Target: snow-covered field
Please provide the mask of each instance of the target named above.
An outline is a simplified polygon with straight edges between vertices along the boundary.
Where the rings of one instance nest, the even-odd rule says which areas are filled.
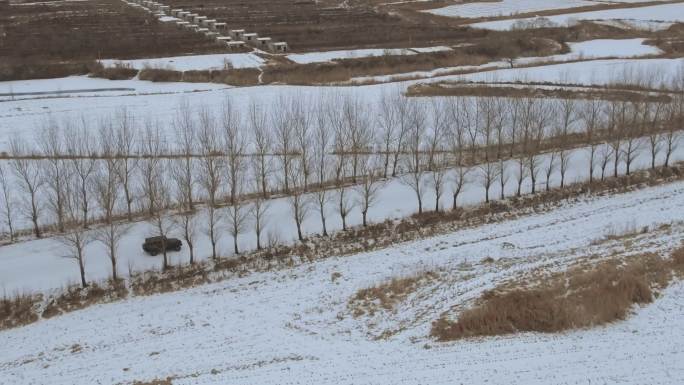
[[[648,307],[638,308],[630,319],[609,326],[550,335],[536,333],[438,344],[427,337],[431,322],[453,305],[466,303],[506,279],[541,266],[560,270],[581,256],[609,254],[594,242],[612,229],[672,224],[672,229],[637,238],[632,247],[658,251],[676,246],[682,239],[681,213],[672,207],[684,207],[684,183],[680,182],[628,193],[570,202],[554,211],[481,226],[373,252],[344,257],[334,257],[290,269],[259,273],[174,293],[134,298],[118,303],[95,306],[0,334],[0,384],[62,384],[125,383],[173,376],[173,384],[522,384],[681,384],[684,380],[684,330],[680,325],[684,314],[684,285],[676,282]],[[396,277],[427,269],[441,270],[452,279],[432,283],[392,310],[370,319],[352,317],[346,303],[357,290]],[[376,340],[372,336],[388,327],[395,331],[388,340]],[[503,264],[480,263],[487,256]],[[502,249],[503,241],[515,244],[515,249]],[[333,273],[341,276],[332,281]]]
[[[265,60],[258,56],[252,53],[236,53],[232,54],[195,55],[147,59],[125,60],[109,59],[100,61],[105,67],[112,67],[118,64],[123,64],[135,69],[152,68],[158,68],[175,70],[179,71],[200,70],[217,70],[226,68],[228,66],[234,68],[257,68],[264,64]]]
[[[645,39],[639,38],[632,39],[599,39],[567,43],[570,49],[569,53],[540,57],[530,57],[514,59],[514,65],[531,65],[545,63],[561,63],[566,61],[587,60],[593,60],[603,58],[624,58],[657,55],[662,54],[661,50],[654,46],[644,44]],[[366,82],[384,82],[399,81],[403,79],[426,78],[438,77],[449,73],[460,72],[479,72],[497,69],[505,69],[510,67],[510,63],[502,60],[490,62],[477,66],[465,66],[440,68],[429,71],[417,71],[398,74],[356,77],[350,80],[351,84],[362,84]],[[588,62],[586,65],[591,66]]]
[[[70,77],[50,79],[23,80],[0,82],[0,101],[13,101],[25,99],[64,98],[84,98],[109,96],[136,96],[154,94],[178,94],[228,88],[228,86],[220,84],[204,83],[170,82],[163,83],[159,82],[141,81],[136,79],[126,80],[111,80],[100,78],[93,78],[86,76],[70,76]],[[34,104],[43,105],[47,110],[52,102],[42,100],[30,102]],[[1,127],[4,121],[0,121]]]
[[[388,84],[379,84],[355,87],[267,86],[229,88],[224,85],[200,83],[156,83],[137,81],[113,81],[83,77],[73,77],[58,79],[0,82],[0,93],[51,91],[63,89],[131,87],[146,95],[128,96],[134,91],[118,91],[120,96],[100,97],[113,94],[109,91],[92,92],[79,98],[64,97],[51,99],[0,101],[0,151],[7,151],[9,137],[17,135],[30,142],[34,141],[40,130],[41,123],[49,118],[64,120],[82,116],[89,121],[96,122],[100,119],[113,116],[120,108],[125,108],[141,122],[145,119],[158,120],[163,127],[168,127],[168,139],[171,144],[175,143],[170,126],[178,105],[183,99],[193,106],[203,105],[218,112],[225,98],[230,98],[237,108],[246,111],[250,102],[255,100],[265,104],[274,103],[279,97],[296,95],[313,101],[327,94],[352,95],[371,107],[377,104],[382,93],[395,92],[417,83],[446,81],[444,80],[559,82],[570,80],[574,83],[602,85],[610,84],[623,75],[634,76],[655,71],[665,79],[671,78],[682,72],[684,59],[617,59],[558,64],[535,67],[504,69],[465,75],[449,75],[420,80],[412,80]],[[24,96],[28,98],[40,98],[40,96]],[[190,92],[196,90],[209,90],[204,92]],[[85,102],[89,108],[83,109]]]
[[[598,3],[586,0],[502,0],[500,1],[471,2],[460,4],[452,5],[441,8],[427,10],[426,12],[442,16],[470,18],[508,16],[523,13],[548,10],[572,8],[590,6],[594,6]]]
[[[630,26],[634,28],[652,30],[664,29],[677,22],[684,22],[684,3],[673,3],[634,8],[614,9],[563,14],[559,15],[547,16],[544,18],[557,25],[565,26],[573,23],[578,20],[605,21],[622,23],[626,26]],[[485,22],[470,24],[471,27],[495,30],[509,30],[515,25],[521,25],[526,23],[534,24],[535,18],[524,18],[520,19],[510,19]]]
[[[383,56],[387,55],[390,56],[413,55],[417,53],[448,51],[452,49],[445,46],[436,46],[435,47],[409,48],[379,49],[381,48],[367,49],[343,50],[332,51],[314,52],[288,55],[287,58],[296,63],[303,64],[331,61],[337,59],[348,59]]]

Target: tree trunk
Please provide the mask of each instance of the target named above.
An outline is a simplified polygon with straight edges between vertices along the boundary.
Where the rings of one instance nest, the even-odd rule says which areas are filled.
[[[194,263],[194,251],[193,242],[186,239],[187,245],[188,243],[190,261],[189,262],[192,266]]]
[[[109,249],[112,268],[112,277],[113,281],[117,281],[118,279],[117,269],[116,262],[115,251],[113,246],[114,246],[113,242],[110,242]]]
[[[299,220],[296,220],[296,222],[298,237],[299,241],[301,241],[303,242],[304,240],[301,229],[301,224]]]
[[[81,282],[82,288],[86,288],[87,287],[87,283],[85,279],[85,273],[82,252],[79,251],[78,261],[80,273]]]
[[[328,236],[328,235],[325,216],[324,211],[324,209],[321,205],[320,213],[323,232],[323,236]]]

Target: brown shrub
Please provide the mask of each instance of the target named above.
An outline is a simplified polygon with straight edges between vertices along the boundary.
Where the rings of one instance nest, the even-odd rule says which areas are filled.
[[[197,286],[209,282],[209,278],[207,270],[200,264],[187,266],[172,268],[164,272],[147,272],[139,274],[131,278],[130,286],[135,295],[148,295],[173,291],[189,287]]]
[[[670,280],[671,264],[655,255],[644,255],[620,265],[617,261],[608,261],[588,270],[576,268],[555,276],[549,280],[532,288],[516,287],[485,292],[481,297],[477,306],[461,313],[455,323],[444,316],[433,323],[431,335],[442,341],[478,336],[488,336],[508,334],[519,332],[557,332],[570,329],[589,327],[608,323],[625,318],[633,305],[650,303],[653,299],[652,288],[664,288]]]
[[[371,287],[358,290],[356,294],[349,302],[349,306],[352,310],[353,316],[359,316],[364,314],[368,314],[372,315],[380,308],[387,310],[393,309],[395,305],[404,300],[421,285],[433,280],[437,277],[437,273],[430,271],[425,271],[410,276],[392,279],[387,282]]]
[[[148,381],[135,381],[134,380],[133,385],[172,385],[172,383],[173,377],[166,377],[168,378],[160,379],[156,379]]]
[[[671,256],[671,262],[674,270],[680,277],[684,276],[684,245],[674,251]]]
[[[143,68],[139,73],[139,80],[145,80],[155,82],[177,82],[182,81],[183,77],[183,72],[174,70],[153,68]]]
[[[12,298],[4,297],[0,300],[0,329],[5,329],[19,326],[31,323],[36,321],[38,317],[34,310],[34,306],[40,301],[41,297],[21,294]]]
[[[250,86],[259,84],[259,76],[260,72],[259,69],[253,68],[242,68],[238,69],[220,70],[211,72],[211,82],[220,83],[238,86]]]
[[[125,284],[121,281],[114,282],[110,281],[104,286],[94,283],[85,288],[77,287],[76,286],[68,288],[65,292],[58,296],[50,299],[45,308],[42,314],[42,318],[50,318],[62,314],[82,309],[96,303],[102,303],[109,302],[125,298],[128,294]]]
[[[57,78],[75,75],[84,75],[90,72],[90,68],[94,66],[93,62],[87,61],[66,63],[27,59],[15,60],[5,60],[3,57],[0,61],[0,81],[22,80],[31,79],[40,79]]]
[[[90,76],[103,78],[111,80],[127,80],[131,79],[137,75],[139,71],[126,65],[121,63],[117,63],[114,67],[104,67],[102,64],[98,63],[94,65],[91,70]]]

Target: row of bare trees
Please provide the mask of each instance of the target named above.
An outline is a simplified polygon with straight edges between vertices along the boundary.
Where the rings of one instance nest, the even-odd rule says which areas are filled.
[[[169,129],[154,119],[137,120],[125,108],[93,125],[85,119],[44,122],[38,141],[32,145],[14,137],[10,143],[10,157],[0,167],[3,216],[9,237],[13,242],[20,217],[32,227],[34,235],[39,238],[49,222],[77,261],[84,286],[84,249],[92,240],[105,246],[112,268],[112,277],[117,280],[117,247],[136,216],[148,219],[157,235],[180,233],[188,246],[191,264],[195,261],[196,236],[202,231],[210,241],[212,259],[219,256],[218,244],[224,233],[231,236],[236,254],[240,252],[238,238],[248,230],[255,232],[258,250],[264,246],[263,232],[269,219],[269,202],[273,195],[285,196],[300,240],[304,239],[303,222],[315,213],[320,219],[322,234],[327,235],[327,206],[334,206],[345,230],[349,213],[358,207],[365,227],[370,208],[378,203],[379,192],[386,179],[396,176],[415,193],[420,213],[428,190],[436,196],[434,210],[439,212],[443,195],[450,191],[454,209],[466,183],[473,180],[483,187],[485,201],[490,202],[490,189],[497,184],[504,199],[506,186],[514,179],[518,197],[527,181],[533,194],[544,176],[547,190],[553,174],[560,175],[560,187],[565,186],[572,153],[568,143],[589,145],[589,178],[604,178],[611,165],[615,176],[622,164],[629,175],[635,158],[647,148],[654,168],[660,156],[665,167],[669,165],[684,118],[684,96],[638,100],[593,100],[521,98],[476,98],[462,97],[419,99],[406,98],[398,93],[384,93],[376,105],[366,105],[358,98],[334,94],[312,100],[297,96],[279,98],[272,105],[251,101],[247,108],[239,108],[226,99],[218,110],[181,103]],[[277,235],[270,233],[268,244],[277,243]],[[202,202],[203,215],[195,215],[198,203]],[[163,265],[166,269],[170,263],[164,252]]]

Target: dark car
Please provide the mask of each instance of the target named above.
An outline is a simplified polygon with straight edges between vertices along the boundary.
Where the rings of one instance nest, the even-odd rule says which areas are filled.
[[[168,238],[160,236],[156,236],[154,237],[146,238],[144,243],[142,247],[144,251],[153,256],[163,252],[165,248],[167,251],[180,251],[182,244],[181,240],[174,238]]]

